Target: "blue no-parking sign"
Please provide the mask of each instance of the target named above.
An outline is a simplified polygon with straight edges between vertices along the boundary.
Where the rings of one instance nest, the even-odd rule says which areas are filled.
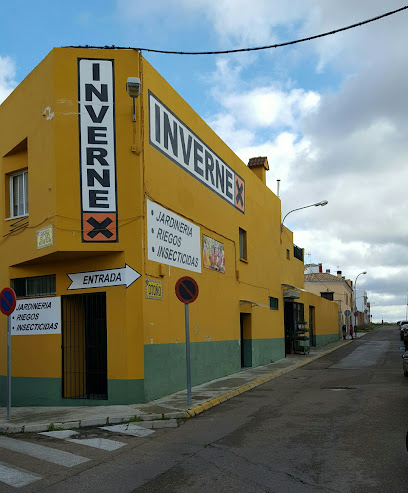
[[[0,311],[5,315],[10,315],[14,310],[16,306],[16,295],[13,289],[11,288],[6,287],[1,291],[0,296]]]
[[[6,287],[0,293],[0,311],[5,315],[7,315],[7,370],[6,393],[6,397],[7,411],[6,415],[8,420],[10,419],[11,411],[11,322],[9,317],[14,310],[16,306],[16,295],[13,289]]]

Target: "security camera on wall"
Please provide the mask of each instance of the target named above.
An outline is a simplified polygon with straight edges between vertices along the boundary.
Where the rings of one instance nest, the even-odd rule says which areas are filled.
[[[128,77],[126,85],[126,89],[129,96],[133,98],[137,98],[140,95],[141,91],[141,85],[140,78],[136,77]]]

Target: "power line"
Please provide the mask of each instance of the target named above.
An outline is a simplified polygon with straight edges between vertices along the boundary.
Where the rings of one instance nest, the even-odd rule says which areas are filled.
[[[161,50],[148,48],[128,47],[121,47],[113,45],[111,46],[91,46],[87,45],[83,46],[68,46],[72,48],[110,49],[125,49],[165,54],[190,55],[207,55],[226,54],[244,52],[257,51],[288,46],[336,34],[340,32],[352,29],[367,24],[408,9],[408,5],[395,10],[388,12],[370,19],[356,23],[351,25],[327,32],[305,38],[287,42],[270,45],[255,47],[235,49],[231,50],[209,51],[197,52],[177,51]]]

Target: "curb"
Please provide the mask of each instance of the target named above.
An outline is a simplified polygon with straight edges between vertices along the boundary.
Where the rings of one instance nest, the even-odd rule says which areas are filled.
[[[171,420],[173,425],[163,425],[166,427],[174,427],[174,421],[177,427],[177,419],[182,419],[191,418],[205,411],[254,388],[312,362],[351,343],[353,340],[348,340],[335,347],[301,361],[289,367],[275,371],[263,377],[253,381],[185,411],[177,411],[161,414],[145,414],[129,416],[103,418],[78,420],[73,421],[19,425],[15,424],[11,424],[7,426],[0,426],[0,433],[15,433],[44,432],[53,429],[79,429],[94,426],[104,426],[132,422],[136,423],[140,421],[141,423],[152,422],[152,428],[160,428],[160,424],[155,425],[154,422],[160,423],[163,420]]]
[[[236,396],[252,389],[253,388],[263,384],[280,376],[308,364],[349,344],[353,341],[348,339],[347,341],[320,354],[316,355],[287,368],[279,370],[259,379],[235,389],[204,403],[191,408],[187,410],[187,416],[185,417],[191,418]]]
[[[153,428],[155,429],[171,427],[177,427],[177,419],[191,417],[184,411],[179,412],[173,412],[165,414],[157,414],[137,416],[138,415],[118,417],[80,420],[65,422],[59,422],[19,425],[15,424],[11,424],[7,426],[0,426],[0,434],[3,433],[11,434],[18,433],[43,432],[55,430],[78,429],[83,429],[88,427],[103,426],[118,424],[134,423],[146,428]],[[138,418],[137,422],[134,418]],[[147,423],[151,423],[150,427]]]

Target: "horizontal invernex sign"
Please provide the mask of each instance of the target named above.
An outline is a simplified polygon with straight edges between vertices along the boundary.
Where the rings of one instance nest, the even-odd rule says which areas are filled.
[[[195,178],[243,213],[245,213],[245,181],[220,158],[153,94],[149,90],[149,136],[150,144]]]

